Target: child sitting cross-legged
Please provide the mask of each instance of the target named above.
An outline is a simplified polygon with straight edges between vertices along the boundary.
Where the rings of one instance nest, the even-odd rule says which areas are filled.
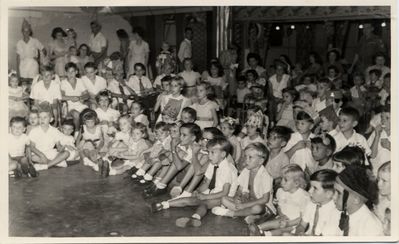
[[[269,212],[273,212],[274,207],[271,200],[272,198],[272,187],[273,179],[267,171],[265,167],[263,166],[268,159],[269,153],[265,145],[259,142],[255,142],[248,145],[245,149],[245,167],[239,175],[236,183],[232,187],[238,188],[238,191],[236,192],[234,197],[224,196],[221,201],[222,206],[213,208],[212,211],[215,215],[234,217],[241,216],[249,216],[253,217],[262,214],[267,210]],[[247,223],[250,218],[246,218]]]
[[[69,152],[61,149],[60,140],[63,135],[59,130],[49,124],[53,118],[52,115],[52,106],[48,103],[44,102],[39,105],[39,118],[40,124],[36,127],[31,130],[29,134],[29,138],[31,142],[31,148],[33,153],[32,158],[36,170],[44,170],[56,165],[62,167],[66,167],[67,165],[65,160],[69,157]],[[57,149],[54,147],[57,146]]]
[[[176,225],[179,227],[183,227],[192,226],[197,227],[201,225],[201,220],[207,213],[208,209],[212,209],[213,207],[220,206],[222,198],[225,196],[232,196],[234,193],[231,187],[233,183],[237,180],[237,170],[232,163],[228,161],[228,155],[231,154],[232,147],[229,141],[223,138],[209,140],[208,146],[210,163],[205,173],[205,177],[202,183],[190,198],[188,197],[170,200],[159,203],[153,203],[151,207],[153,212],[158,211],[172,207],[198,206],[195,212],[191,217],[183,217],[176,220]]]
[[[199,144],[193,144],[193,155],[191,163],[184,177],[179,184],[179,185],[172,188],[170,194],[172,198],[177,198],[188,197],[192,196],[192,193],[196,188],[202,180],[210,162],[209,161],[209,156],[207,148],[207,143],[211,140],[217,138],[224,138],[223,134],[220,130],[215,127],[208,127],[203,130],[202,138]]]
[[[110,163],[107,161],[104,162],[103,173],[101,174],[105,176],[110,175],[116,175],[121,174],[133,167],[140,168],[144,163],[144,159],[143,152],[148,149],[149,145],[146,140],[148,136],[147,132],[147,128],[144,124],[136,123],[133,127],[131,131],[131,135],[128,147],[128,149],[116,152],[114,156],[123,160],[114,160]],[[107,168],[109,168],[109,172],[107,172]]]
[[[135,167],[132,171],[132,178],[136,178],[141,184],[145,184],[152,181],[154,176],[158,171],[158,170],[162,168],[162,162],[167,156],[167,152],[170,152],[171,146],[171,138],[169,132],[169,125],[162,121],[155,124],[155,136],[156,140],[154,144],[150,147],[141,153],[144,157],[144,161],[143,165],[139,168]],[[133,172],[137,169],[135,173]]]
[[[306,206],[310,200],[309,195],[304,189],[306,186],[305,175],[300,166],[293,164],[286,165],[283,170],[283,177],[281,183],[281,188],[277,189],[276,198],[278,207],[277,212],[278,214],[276,218],[260,224],[261,225],[251,224],[249,225],[250,235],[264,235],[266,236],[281,235],[292,232],[297,224],[299,224]]]

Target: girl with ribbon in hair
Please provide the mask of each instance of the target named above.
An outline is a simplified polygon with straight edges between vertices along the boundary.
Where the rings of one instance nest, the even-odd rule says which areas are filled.
[[[16,116],[27,117],[29,113],[29,109],[28,106],[23,101],[28,100],[29,96],[24,91],[23,87],[19,86],[19,80],[16,71],[12,70],[11,70],[8,75],[9,83],[8,94],[9,92],[9,119]]]

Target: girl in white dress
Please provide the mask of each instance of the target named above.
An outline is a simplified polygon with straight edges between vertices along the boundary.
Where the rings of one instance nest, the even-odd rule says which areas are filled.
[[[213,102],[214,96],[214,92],[211,86],[208,83],[202,82],[197,86],[197,96],[198,102],[190,106],[197,111],[197,119],[195,122],[199,127],[200,125],[201,130],[208,127],[216,127],[218,123],[218,119],[216,111],[218,110],[218,105],[214,100]]]
[[[24,87],[18,86],[19,81],[17,75],[15,71],[11,71],[9,75],[9,119],[16,116],[25,117],[27,117],[29,113],[29,109],[28,107],[24,102],[24,100],[29,98],[28,94],[26,94],[23,88]]]

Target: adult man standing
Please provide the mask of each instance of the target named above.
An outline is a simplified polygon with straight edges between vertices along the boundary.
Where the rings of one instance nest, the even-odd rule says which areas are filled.
[[[92,32],[90,36],[89,42],[89,46],[91,50],[91,53],[94,59],[94,62],[96,66],[106,57],[107,53],[107,49],[108,45],[107,40],[104,35],[100,32],[101,30],[101,25],[96,21],[92,21],[90,24]]]

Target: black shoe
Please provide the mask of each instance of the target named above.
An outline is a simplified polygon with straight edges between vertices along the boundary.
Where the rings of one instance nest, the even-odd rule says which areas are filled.
[[[138,171],[138,168],[134,167],[133,167],[127,171],[127,174],[130,176],[134,174]]]
[[[163,207],[161,203],[157,203],[155,202],[151,204],[151,212],[153,213],[158,212],[164,209],[163,208]]]
[[[166,194],[168,192],[167,189],[168,188],[161,189],[157,188],[153,191],[149,192],[145,192],[145,197],[147,198],[159,196]]]
[[[151,185],[152,183],[152,181],[148,181],[143,178],[143,179],[139,181],[139,185],[142,186],[146,187],[147,186]]]
[[[108,161],[103,161],[102,173],[101,174],[102,176],[107,177],[109,176],[110,166]]]
[[[23,175],[28,175],[29,173],[28,168],[29,170],[29,163],[27,162],[21,162],[20,165],[20,170]]]
[[[39,174],[34,167],[33,164],[29,163],[31,164],[28,164],[28,175],[31,177],[37,177]]]

